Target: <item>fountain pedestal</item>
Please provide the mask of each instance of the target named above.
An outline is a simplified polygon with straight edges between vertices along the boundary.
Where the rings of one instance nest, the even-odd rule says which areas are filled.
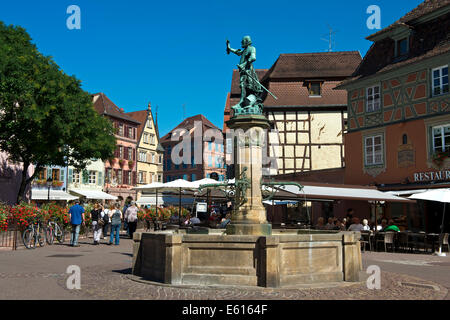
[[[226,234],[231,235],[271,235],[272,229],[266,218],[266,210],[262,203],[261,185],[262,175],[262,149],[265,143],[266,132],[270,127],[270,122],[264,115],[239,115],[227,121],[227,126],[234,131],[234,158],[236,185],[237,194],[235,203],[236,209],[233,213],[232,219],[226,230]]]

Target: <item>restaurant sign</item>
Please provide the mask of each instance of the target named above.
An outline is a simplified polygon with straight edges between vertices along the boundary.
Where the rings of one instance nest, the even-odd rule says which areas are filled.
[[[432,172],[414,173],[414,181],[416,182],[429,181],[435,181],[450,180],[450,170],[441,170],[443,171]]]

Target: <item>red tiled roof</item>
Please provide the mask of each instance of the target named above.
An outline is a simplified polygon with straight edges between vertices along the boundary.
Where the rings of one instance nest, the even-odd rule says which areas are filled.
[[[389,26],[373,34],[366,38],[368,40],[372,39],[377,36],[394,29],[395,28],[400,25],[410,24],[414,20],[421,17],[426,15],[446,6],[450,5],[450,0],[426,0],[417,6],[417,7]]]
[[[171,140],[171,134],[177,129],[184,128],[182,129],[190,130],[195,127],[194,126],[195,122],[199,121],[202,123],[202,127],[203,133],[207,130],[213,128],[211,129],[215,129],[220,130],[220,129],[210,122],[205,116],[201,115],[197,115],[192,117],[187,118],[183,121],[177,126],[169,132],[169,133],[162,137],[160,142],[161,144],[172,141]]]
[[[134,119],[129,116],[124,113],[126,112],[121,111],[118,106],[113,103],[104,93],[98,93],[92,95],[94,100],[94,107],[97,112],[101,115],[106,115],[114,117],[128,121],[139,125],[141,123]]]
[[[277,79],[290,79],[333,78],[346,77],[350,76],[361,62],[362,58],[358,51],[346,51],[342,52],[331,52],[309,53],[285,54],[281,54],[275,63],[265,75],[261,82]]]
[[[293,82],[271,82],[268,89],[279,99],[277,101],[269,94],[264,102],[264,107],[279,106],[319,106],[342,105],[347,105],[347,92],[344,90],[333,90],[340,81],[325,81],[322,86],[321,97],[310,97],[307,87],[303,85],[303,82],[297,81]]]

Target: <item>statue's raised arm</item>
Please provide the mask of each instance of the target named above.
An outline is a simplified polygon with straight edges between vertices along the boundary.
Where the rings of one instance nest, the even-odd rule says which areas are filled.
[[[227,45],[227,54],[231,54],[229,53],[231,52],[239,56],[241,56],[243,51],[239,49],[234,49],[230,47],[230,41],[228,40],[226,41]]]

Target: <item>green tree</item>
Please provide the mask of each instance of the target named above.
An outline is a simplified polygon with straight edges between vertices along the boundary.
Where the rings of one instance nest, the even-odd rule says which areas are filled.
[[[112,157],[116,142],[112,125],[109,120],[101,116],[94,110],[91,95],[81,89],[81,82],[74,77],[66,75],[50,57],[43,56],[32,42],[30,37],[22,27],[7,26],[0,21],[0,149],[10,154],[10,160],[23,163],[22,180],[16,202],[23,200],[26,188],[45,166],[50,165],[66,166],[73,165],[79,169],[85,168],[91,158],[105,160]],[[28,167],[35,164],[35,172],[31,177],[27,177]]]

